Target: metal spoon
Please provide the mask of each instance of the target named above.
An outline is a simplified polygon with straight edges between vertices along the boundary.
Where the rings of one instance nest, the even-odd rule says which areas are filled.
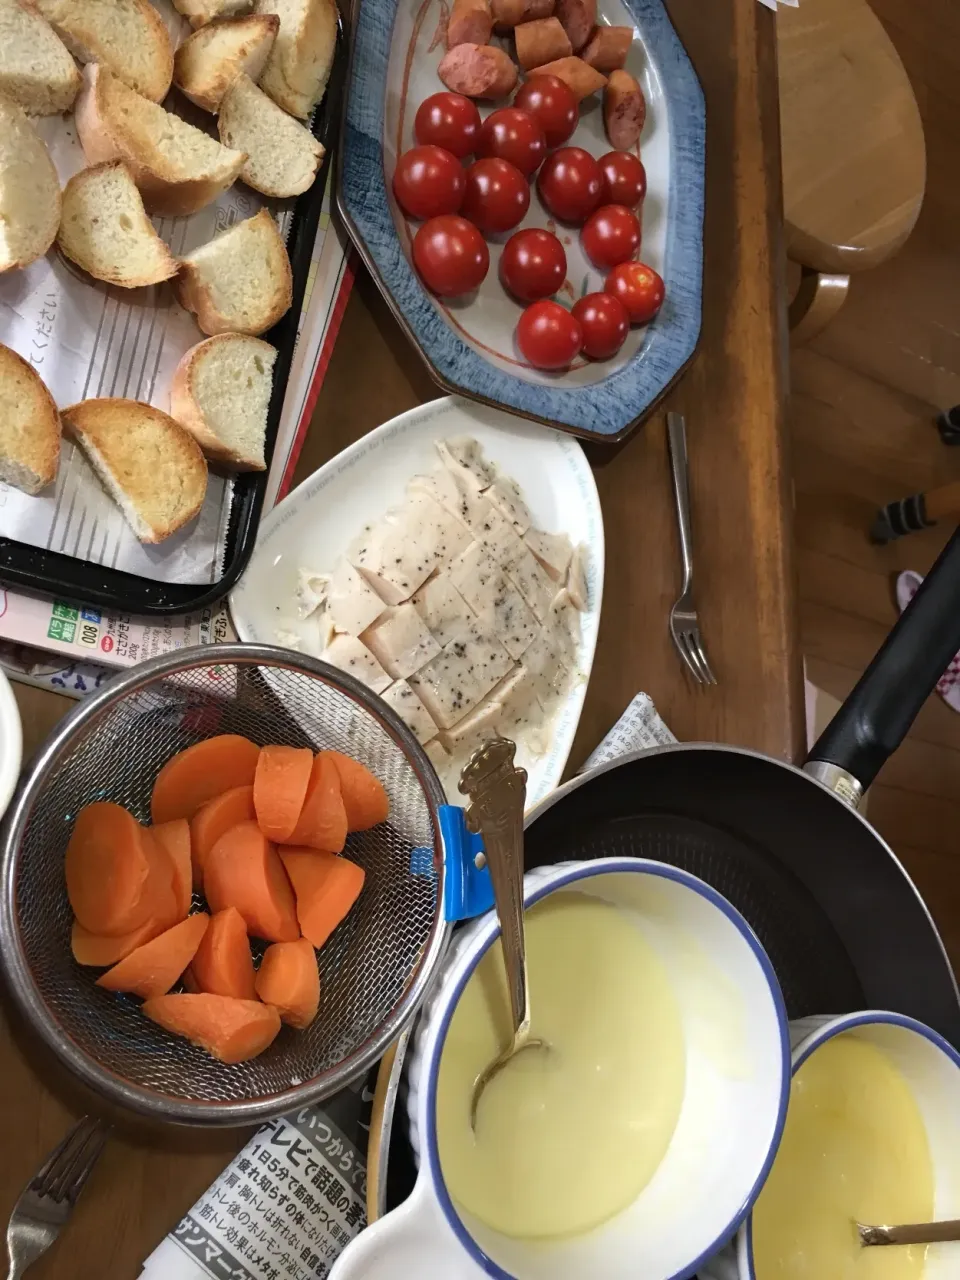
[[[945,1220],[938,1222],[892,1226],[868,1226],[856,1222],[861,1244],[867,1246],[905,1245],[960,1241],[960,1220]]]
[[[513,1034],[511,1042],[479,1075],[474,1083],[470,1113],[471,1127],[475,1128],[479,1100],[488,1083],[511,1059],[524,1050],[548,1048],[544,1041],[530,1038],[530,1013],[525,956],[523,915],[523,825],[527,773],[514,765],[515,744],[498,736],[486,741],[474,752],[461,774],[459,789],[471,799],[465,815],[468,827],[482,836],[501,930],[501,942],[511,1007]]]

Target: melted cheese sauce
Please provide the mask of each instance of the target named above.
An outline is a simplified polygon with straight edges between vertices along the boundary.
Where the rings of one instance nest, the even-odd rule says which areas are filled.
[[[630,915],[586,895],[560,892],[550,896],[526,914],[526,944],[533,1036],[547,1040],[550,1051],[528,1049],[516,1057],[487,1085],[479,1104],[475,1134],[468,1118],[472,1088],[479,1073],[509,1039],[509,1004],[499,944],[490,948],[470,978],[452,1017],[440,1064],[437,1099],[438,1146],[444,1178],[454,1202],[492,1228],[510,1237],[551,1239],[587,1232],[629,1205],[649,1182],[669,1147],[684,1095],[685,1047],[678,1004],[665,967]]]
[[[771,1173],[753,1212],[753,1245],[756,1280],[916,1280],[923,1275],[926,1246],[861,1248],[854,1222],[879,1225],[931,1221],[934,1202],[933,1172],[924,1122],[907,1082],[889,1057],[875,1046],[842,1033],[814,1051],[793,1078],[784,1136]]]

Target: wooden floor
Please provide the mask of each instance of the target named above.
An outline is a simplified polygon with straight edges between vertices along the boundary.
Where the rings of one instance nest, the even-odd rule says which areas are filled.
[[[894,261],[854,279],[847,305],[820,338],[792,355],[790,420],[794,451],[798,556],[803,642],[810,679],[839,698],[847,693],[897,616],[892,584],[901,568],[927,569],[953,528],[939,527],[881,548],[870,545],[866,534],[876,509],[885,502],[960,477],[960,448],[945,448],[931,422],[937,410],[960,402],[960,6],[951,0],[870,0],[897,47],[915,88],[927,136],[928,182],[925,204],[915,234]],[[960,973],[960,717],[935,696],[928,702],[905,745],[887,765],[869,794],[869,816],[908,866],[940,925],[955,967]]]

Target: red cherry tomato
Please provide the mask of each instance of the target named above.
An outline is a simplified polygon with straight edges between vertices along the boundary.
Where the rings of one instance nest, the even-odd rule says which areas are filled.
[[[454,92],[438,92],[425,99],[418,109],[414,120],[414,134],[418,144],[439,146],[461,159],[474,152],[480,135],[481,121],[478,109],[472,100]]]
[[[582,223],[596,208],[600,200],[601,176],[597,161],[588,152],[576,147],[562,148],[548,156],[539,173],[537,187],[541,198],[548,211],[562,222]]]
[[[501,255],[499,271],[501,281],[507,290],[522,301],[529,302],[551,296],[564,284],[567,268],[565,251],[559,239],[548,231],[530,228],[516,232],[507,242]]]
[[[615,204],[635,208],[645,197],[647,185],[645,168],[639,158],[630,152],[618,151],[611,151],[600,158],[599,163],[602,176],[602,200],[604,204]]]
[[[578,353],[582,343],[582,332],[579,323],[563,306],[551,300],[540,300],[528,306],[520,317],[516,331],[516,342],[523,356],[534,367],[547,370],[556,370],[566,368]]]
[[[466,171],[466,186],[461,213],[485,233],[496,233],[510,230],[520,222],[526,213],[530,203],[530,187],[522,173],[512,164],[504,160],[492,157],[475,161]]]
[[[465,173],[460,161],[448,151],[433,145],[414,147],[399,157],[393,181],[394,195],[403,210],[412,218],[423,219],[456,212],[460,208],[465,188]]]
[[[581,351],[592,359],[602,360],[612,357],[622,346],[630,327],[630,318],[624,305],[616,296],[602,292],[595,292],[580,298],[572,308],[572,314],[581,326],[583,337]]]
[[[514,99],[514,106],[534,116],[539,122],[544,132],[547,146],[551,148],[557,147],[568,140],[576,129],[579,117],[578,99],[568,85],[555,76],[538,75],[521,86]]]
[[[620,205],[605,205],[596,210],[589,218],[581,230],[581,241],[585,252],[593,264],[599,269],[608,269],[634,258],[640,248],[641,238],[641,225],[637,216],[632,210]]]
[[[637,262],[624,262],[614,267],[605,281],[604,291],[619,299],[627,309],[632,324],[644,324],[652,320],[661,308],[665,294],[664,282],[655,270],[645,264]]]
[[[476,227],[465,219],[456,215],[444,215],[427,220],[417,231],[413,244],[414,263],[428,288],[440,296],[454,296],[472,291],[479,286],[486,275],[489,265],[489,253],[486,243]]]
[[[491,113],[483,123],[476,151],[479,157],[496,157],[507,161],[515,166],[528,179],[541,164],[546,154],[546,141],[544,131],[539,122],[534,116],[516,108],[509,107],[499,109]]]

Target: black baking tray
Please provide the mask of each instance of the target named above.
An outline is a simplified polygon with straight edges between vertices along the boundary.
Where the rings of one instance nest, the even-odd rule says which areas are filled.
[[[326,148],[316,182],[294,202],[287,244],[292,270],[292,306],[264,338],[277,348],[266,438],[266,471],[236,475],[221,577],[213,584],[185,584],[160,582],[0,536],[0,584],[30,593],[133,615],[168,615],[200,611],[215,604],[236,584],[247,566],[255,544],[293,356],[307,279],[337,132],[346,66],[346,36],[340,19],[334,61],[327,89],[312,122],[312,133]]]

